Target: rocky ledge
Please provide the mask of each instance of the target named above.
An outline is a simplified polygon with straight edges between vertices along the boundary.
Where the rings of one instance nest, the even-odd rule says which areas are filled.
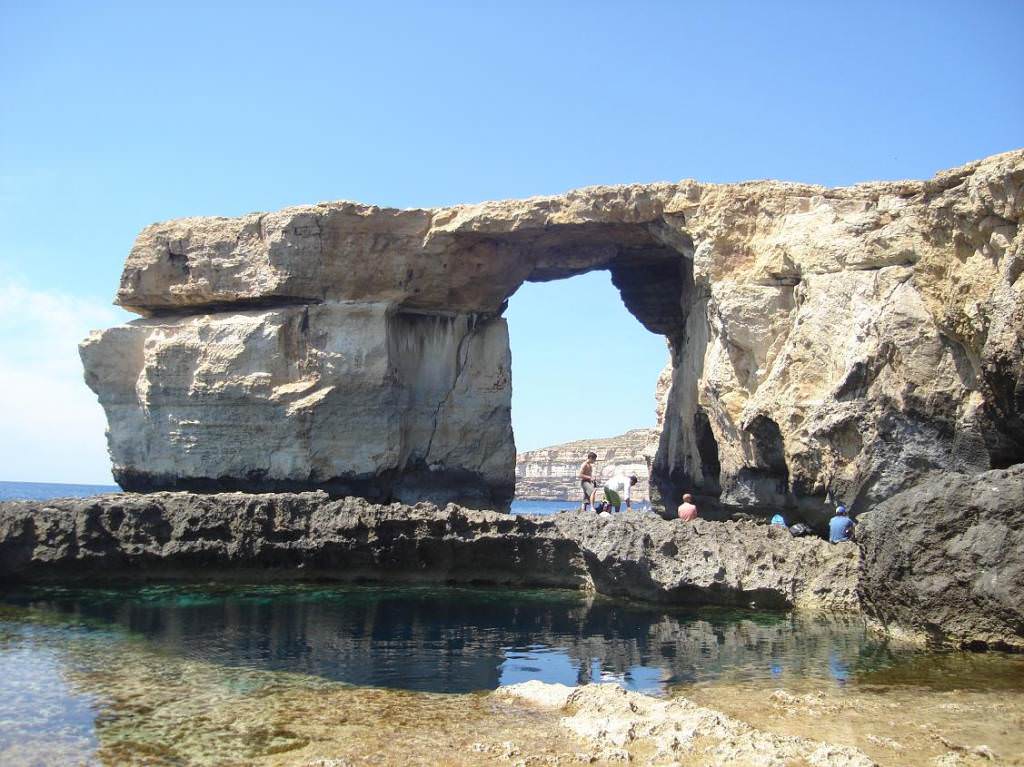
[[[425,582],[483,583],[589,589],[601,594],[672,604],[856,610],[858,551],[853,544],[832,546],[819,539],[791,537],[786,531],[748,522],[678,522],[632,511],[608,517],[576,512],[541,518],[430,505],[378,505],[353,497],[333,501],[321,492],[268,494],[163,492],[150,494],[121,494],[52,501],[0,503],[0,578],[11,580],[222,578],[392,579]]]

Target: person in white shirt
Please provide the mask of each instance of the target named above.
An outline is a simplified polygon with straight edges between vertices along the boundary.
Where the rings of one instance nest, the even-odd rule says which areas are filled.
[[[638,477],[634,474],[627,476],[623,474],[616,474],[606,482],[603,488],[605,498],[609,506],[614,507],[614,512],[619,512],[624,498],[627,510],[631,510],[631,488],[638,483]]]

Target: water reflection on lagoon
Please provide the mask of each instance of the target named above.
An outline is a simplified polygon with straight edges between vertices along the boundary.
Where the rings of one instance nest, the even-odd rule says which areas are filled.
[[[901,656],[871,636],[858,618],[820,617],[710,609],[677,611],[588,597],[577,593],[424,587],[337,586],[327,587],[290,585],[222,588],[163,586],[122,590],[45,588],[6,594],[3,602],[35,616],[46,616],[56,628],[73,625],[119,632],[159,651],[219,665],[301,673],[351,684],[432,692],[470,692],[533,679],[570,685],[613,680],[630,689],[659,694],[673,685],[719,678],[750,679],[796,676],[844,683],[858,674],[898,662]]]

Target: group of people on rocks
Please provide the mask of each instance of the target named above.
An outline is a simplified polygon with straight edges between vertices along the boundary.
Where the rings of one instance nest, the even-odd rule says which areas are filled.
[[[632,488],[640,481],[635,473],[628,474],[616,473],[599,488],[605,498],[598,501],[597,496],[599,490],[595,470],[598,455],[591,450],[579,470],[578,475],[584,498],[582,505],[583,512],[592,509],[602,515],[619,512],[624,501],[627,511],[632,508]],[[853,540],[854,521],[849,518],[845,505],[839,504],[829,523],[829,543],[839,543]],[[699,513],[691,494],[687,493],[682,496],[682,501],[677,510],[678,518],[686,523],[698,519]],[[795,536],[812,533],[811,529],[802,523],[798,523],[792,527],[787,527],[785,520],[781,514],[775,514],[769,524],[787,529]]]
[[[638,477],[634,472],[628,475],[620,473],[615,474],[605,482],[601,488],[604,498],[603,502],[597,500],[598,487],[596,483],[595,466],[597,459],[596,453],[589,452],[578,473],[584,497],[582,509],[586,511],[592,508],[599,513],[619,512],[624,501],[627,510],[632,509],[632,488],[639,482]]]
[[[849,516],[845,505],[839,504],[829,522],[829,543],[839,543],[853,540],[854,528],[854,522]],[[811,528],[802,522],[797,523],[791,527],[787,527],[784,517],[777,512],[772,518],[770,524],[774,526],[778,526],[789,530],[792,534],[797,536],[809,534],[813,532]]]
[[[632,509],[632,491],[640,479],[635,473],[616,473],[599,488],[596,481],[595,466],[597,459],[596,453],[589,452],[578,473],[578,477],[584,497],[581,509],[585,511],[592,509],[600,514],[607,514],[620,511],[624,502],[627,510]],[[692,495],[686,494],[683,498],[683,503],[679,508],[679,517],[685,521],[691,521],[698,516],[697,508],[692,502]],[[598,491],[603,494],[604,500],[597,500]]]

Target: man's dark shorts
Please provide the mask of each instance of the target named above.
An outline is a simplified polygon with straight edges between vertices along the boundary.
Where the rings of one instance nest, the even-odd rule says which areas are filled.
[[[594,483],[588,480],[581,480],[581,487],[585,498],[588,502],[595,491],[595,487]]]

